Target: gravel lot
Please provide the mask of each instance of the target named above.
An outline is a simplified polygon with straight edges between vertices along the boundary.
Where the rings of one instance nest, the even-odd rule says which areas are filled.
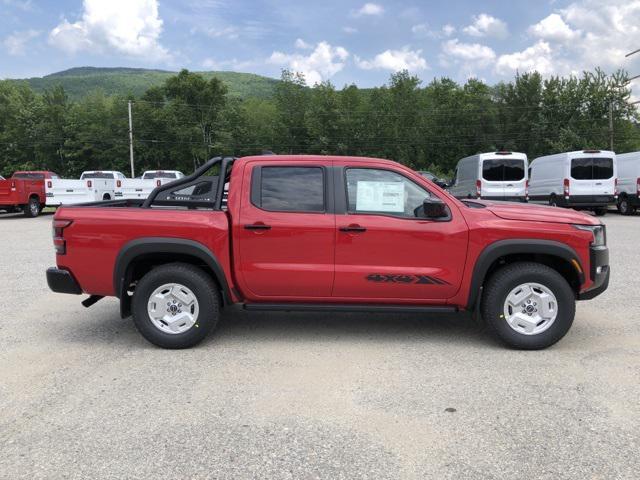
[[[34,219],[0,214],[0,275],[4,288],[0,308],[0,479],[39,478],[327,478],[437,478],[636,479],[640,477],[640,296],[638,292],[640,215],[633,218],[611,214],[606,217],[613,273],[609,291],[593,301],[580,303],[573,328],[565,339],[547,351],[522,352],[505,349],[464,315],[426,318],[416,315],[227,313],[217,332],[198,348],[186,351],[163,351],[145,342],[129,320],[120,320],[116,301],[108,298],[88,310],[80,306],[79,297],[52,294],[47,289],[43,271],[55,261],[50,236],[51,214]]]

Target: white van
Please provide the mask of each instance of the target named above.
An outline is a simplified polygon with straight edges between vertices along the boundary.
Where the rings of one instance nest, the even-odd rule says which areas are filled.
[[[640,206],[640,152],[631,152],[633,153],[620,154],[616,155],[617,170],[618,178],[618,197],[617,206],[620,213],[624,215],[632,215]]]
[[[114,171],[84,171],[79,180],[67,179],[51,179],[46,181],[45,185],[46,201],[46,205],[51,206],[68,205],[98,201],[111,200],[115,198],[116,181],[126,180],[126,176],[120,172]]]
[[[182,172],[170,170],[152,170],[144,172],[141,178],[116,180],[115,198],[120,199],[146,199],[155,188],[185,176]]]
[[[457,165],[453,183],[449,188],[449,192],[457,198],[475,198],[492,200],[527,201],[528,162],[526,153],[500,151],[496,152],[478,154],[461,159]]]
[[[583,150],[556,154],[537,158],[531,162],[529,174],[529,194],[531,202],[545,202],[552,206],[559,206],[580,209],[592,210],[598,215],[605,215],[609,204],[615,203],[616,197],[617,176],[616,155],[613,151],[590,150]]]

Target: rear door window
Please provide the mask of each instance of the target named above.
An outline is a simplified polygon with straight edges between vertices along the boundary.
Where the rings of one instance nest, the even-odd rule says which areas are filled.
[[[488,181],[519,181],[524,179],[525,173],[525,165],[523,160],[509,159],[490,159],[483,161],[483,178]]]
[[[289,212],[325,212],[325,204],[324,170],[320,167],[270,167],[260,167],[260,179],[259,188],[259,195],[255,195],[252,188],[252,201],[258,207],[268,211]]]
[[[571,178],[578,180],[601,180],[613,177],[613,160],[610,158],[573,158],[571,164]]]

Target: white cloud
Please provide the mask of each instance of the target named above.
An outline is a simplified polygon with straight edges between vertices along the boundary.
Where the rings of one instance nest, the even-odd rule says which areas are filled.
[[[28,42],[40,35],[41,32],[36,30],[31,29],[25,31],[15,32],[4,39],[3,44],[9,54],[13,56],[24,55]]]
[[[349,34],[354,34],[358,32],[358,31],[356,28],[348,26],[344,26],[342,30],[346,33]]]
[[[421,56],[422,50],[411,50],[406,46],[400,50],[387,50],[377,55],[371,60],[365,60],[355,57],[356,65],[360,68],[365,70],[380,69],[395,71],[406,70],[413,71],[424,70],[428,68],[426,60]]]
[[[561,42],[562,43],[573,40],[580,35],[580,31],[575,31],[571,29],[559,14],[553,13],[536,24],[531,26],[529,29],[530,34],[538,38],[545,40]]]
[[[640,35],[640,0],[578,0],[550,15],[530,27],[527,32],[536,39],[534,43],[524,50],[500,56],[495,70],[502,74],[512,74],[514,70],[522,71],[537,70],[546,75],[555,75],[578,74],[582,71],[600,67],[610,71],[621,68],[634,72],[640,70],[640,55],[625,60],[625,54],[637,48]]]
[[[466,43],[460,42],[457,38],[446,41],[442,45],[442,54],[441,59],[445,65],[451,63],[462,65],[466,69],[486,68],[488,66],[492,65],[496,58],[496,53],[490,47],[476,43]]]
[[[552,74],[554,69],[552,57],[552,51],[549,43],[541,40],[532,46],[522,51],[509,54],[501,55],[498,59],[496,66],[496,70],[499,74],[510,75],[516,72],[523,73],[536,70],[543,75]]]
[[[442,30],[445,36],[450,36],[454,34],[456,30],[456,29],[453,25],[449,24],[447,24],[442,27]]]
[[[307,56],[297,53],[289,54],[277,51],[274,51],[267,61],[272,64],[287,67],[294,71],[300,72],[304,74],[308,85],[312,85],[327,80],[344,68],[345,62],[349,56],[348,51],[340,46],[335,47],[323,41],[317,44],[314,50]]]
[[[365,16],[382,16],[384,13],[384,9],[381,5],[374,3],[365,3],[361,8],[352,13],[355,17]]]
[[[299,38],[295,40],[295,47],[299,49],[312,49],[313,47],[314,46],[304,41],[303,39]]]
[[[479,37],[492,37],[504,39],[508,36],[508,28],[506,22],[487,14],[483,13],[473,17],[473,23],[463,29],[463,32],[470,36]]]
[[[169,60],[169,53],[159,42],[163,22],[159,17],[157,0],[84,0],[82,19],[72,23],[65,19],[49,33],[49,43],[70,53],[84,50],[88,50],[106,53],[114,51],[133,57],[142,57],[151,60]]]

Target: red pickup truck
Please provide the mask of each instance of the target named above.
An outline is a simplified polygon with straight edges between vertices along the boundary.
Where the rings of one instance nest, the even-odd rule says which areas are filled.
[[[0,209],[10,213],[21,210],[26,217],[34,217],[38,216],[44,207],[46,202],[45,187],[45,180],[55,178],[59,178],[57,174],[47,171],[19,171],[14,173],[10,179],[0,179]]]
[[[480,314],[506,344],[516,348],[539,349],[554,344],[566,334],[574,319],[576,300],[591,299],[607,289],[610,273],[605,228],[598,220],[584,213],[550,207],[472,200],[459,201],[416,172],[393,161],[368,158],[317,156],[271,156],[213,159],[190,176],[156,188],[146,200],[107,201],[59,208],[53,220],[57,267],[47,270],[48,285],[54,292],[91,295],[83,302],[86,307],[106,296],[119,297],[122,318],[132,315],[135,325],[147,340],[164,348],[185,348],[197,344],[217,325],[221,309],[236,304],[253,311],[357,311],[437,313],[467,310]]]

